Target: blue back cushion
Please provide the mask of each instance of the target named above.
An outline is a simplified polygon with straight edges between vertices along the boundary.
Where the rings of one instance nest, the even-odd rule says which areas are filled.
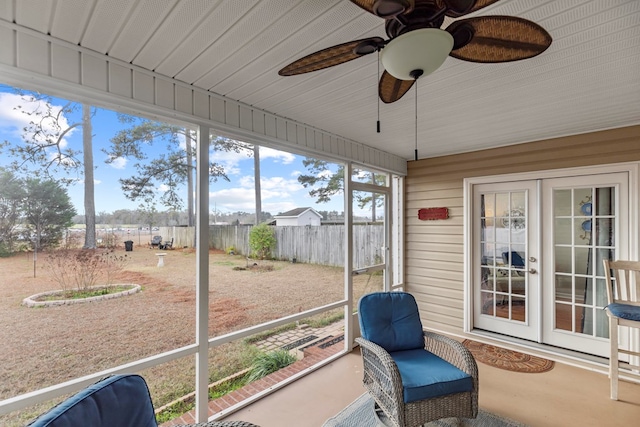
[[[423,331],[416,302],[412,295],[404,292],[379,292],[364,295],[359,302],[359,320],[362,337],[379,345],[389,352],[424,348]]]
[[[137,375],[116,375],[107,378],[90,386],[71,397],[41,416],[32,423],[29,427],[157,427],[152,401],[146,383],[143,378]]]

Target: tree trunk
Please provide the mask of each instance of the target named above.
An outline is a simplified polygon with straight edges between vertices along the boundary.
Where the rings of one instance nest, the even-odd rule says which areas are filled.
[[[193,168],[193,149],[192,144],[193,140],[192,135],[190,130],[186,129],[185,135],[186,137],[186,158],[188,175],[187,178],[187,192],[188,194],[187,199],[187,204],[188,226],[193,227],[195,222],[194,205],[194,172],[195,168]]]
[[[91,106],[87,104],[83,104],[83,113],[82,117],[83,123],[83,141],[84,173],[84,199],[85,221],[86,227],[85,240],[83,248],[88,249],[96,249],[96,224],[95,201],[94,174],[92,138]]]
[[[376,197],[376,193],[372,192],[371,202],[372,204],[372,222],[376,222],[376,204],[377,202]],[[371,175],[371,183],[375,185],[375,175],[373,172]]]
[[[257,225],[261,223],[261,213],[262,209],[261,204],[261,194],[260,171],[260,165],[259,146],[254,144],[253,148],[254,164],[254,177],[255,199],[255,203],[256,215],[255,224]]]

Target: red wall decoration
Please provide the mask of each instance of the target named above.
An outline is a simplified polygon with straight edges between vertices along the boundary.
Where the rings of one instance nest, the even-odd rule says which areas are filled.
[[[444,207],[438,207],[436,208],[425,208],[419,209],[418,214],[418,218],[421,220],[429,220],[448,219],[449,217],[448,208]]]

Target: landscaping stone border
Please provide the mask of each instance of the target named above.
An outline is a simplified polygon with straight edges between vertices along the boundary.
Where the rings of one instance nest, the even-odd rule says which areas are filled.
[[[136,284],[114,284],[113,287],[122,286],[132,287],[126,290],[114,293],[90,297],[85,298],[67,299],[43,301],[38,301],[36,299],[44,296],[53,295],[57,293],[64,292],[64,290],[48,291],[32,295],[22,300],[22,305],[29,307],[43,307],[67,305],[77,304],[117,298],[137,293],[141,290],[141,286]],[[107,286],[93,286],[86,289],[102,289]]]

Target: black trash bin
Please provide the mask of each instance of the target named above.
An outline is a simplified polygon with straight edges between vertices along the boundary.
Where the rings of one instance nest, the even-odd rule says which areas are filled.
[[[128,240],[124,242],[125,246],[125,250],[128,251],[133,251],[133,244],[134,242],[130,240]]]

